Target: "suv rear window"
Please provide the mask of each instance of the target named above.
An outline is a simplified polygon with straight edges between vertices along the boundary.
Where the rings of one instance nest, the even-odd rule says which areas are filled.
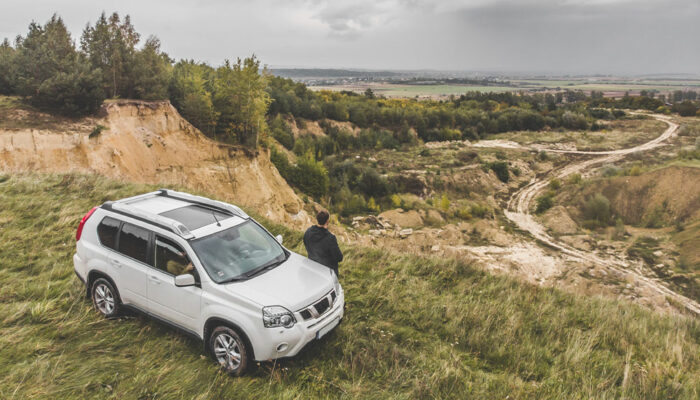
[[[119,238],[119,251],[125,255],[149,265],[148,249],[150,234],[148,230],[128,223],[124,223],[121,230]]]
[[[109,217],[105,217],[100,223],[97,228],[97,231],[100,242],[103,246],[116,250],[116,241],[119,230],[119,227],[121,222],[115,219]]]

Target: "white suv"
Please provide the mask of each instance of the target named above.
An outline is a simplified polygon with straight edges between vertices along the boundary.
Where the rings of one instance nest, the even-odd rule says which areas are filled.
[[[76,234],[75,272],[84,283],[97,310],[107,317],[114,317],[125,307],[135,309],[193,335],[203,341],[205,347],[227,372],[236,376],[242,374],[251,362],[294,356],[308,343],[323,336],[339,324],[344,314],[344,292],[332,270],[283,247],[281,236],[274,237],[262,226],[236,206],[185,193],[163,190],[104,204],[89,211],[81,221]]]

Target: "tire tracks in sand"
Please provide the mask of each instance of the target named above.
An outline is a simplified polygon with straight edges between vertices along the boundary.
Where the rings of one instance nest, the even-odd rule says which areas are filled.
[[[586,160],[574,162],[556,170],[545,176],[533,178],[528,184],[513,194],[508,202],[507,208],[504,212],[506,217],[521,229],[530,233],[533,238],[562,253],[574,259],[591,263],[599,267],[623,276],[632,277],[636,283],[658,294],[671,299],[696,315],[700,315],[700,304],[670,289],[660,280],[646,276],[641,271],[634,269],[626,260],[616,257],[605,257],[597,255],[592,252],[577,249],[550,236],[542,225],[535,220],[530,212],[534,199],[548,184],[552,178],[562,179],[576,173],[581,173],[594,166],[617,161],[630,154],[647,151],[663,145],[664,142],[675,135],[678,127],[669,117],[655,114],[651,116],[667,124],[668,128],[659,137],[640,145],[625,149],[606,151],[586,151],[551,149],[542,149],[520,145],[519,148],[530,150],[540,150],[553,153],[594,156]]]

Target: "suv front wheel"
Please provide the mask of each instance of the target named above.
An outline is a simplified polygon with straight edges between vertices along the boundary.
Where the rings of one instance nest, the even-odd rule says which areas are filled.
[[[112,318],[118,316],[120,311],[120,301],[116,290],[112,284],[105,278],[98,278],[93,282],[91,291],[92,295],[92,300],[95,307],[102,315],[108,318]]]
[[[226,326],[220,326],[213,330],[209,340],[209,345],[210,351],[215,359],[226,372],[233,376],[240,376],[245,372],[248,362],[248,352],[245,343],[236,331]]]

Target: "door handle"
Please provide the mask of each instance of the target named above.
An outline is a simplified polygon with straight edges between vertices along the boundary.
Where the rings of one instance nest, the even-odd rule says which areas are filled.
[[[120,268],[122,267],[122,265],[120,261],[113,259],[111,261],[114,266]]]
[[[150,276],[150,280],[155,284],[160,284],[161,282],[161,280],[155,276]]]

